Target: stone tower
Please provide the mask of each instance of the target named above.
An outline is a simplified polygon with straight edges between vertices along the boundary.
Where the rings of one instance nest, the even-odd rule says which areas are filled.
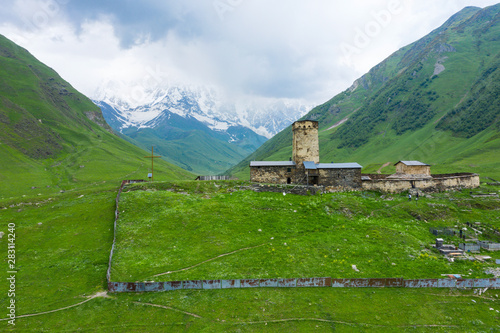
[[[318,125],[318,121],[305,120],[296,122],[292,124],[293,136],[293,153],[292,158],[295,163],[297,168],[303,168],[303,162],[308,161],[312,161],[319,164],[319,154]]]

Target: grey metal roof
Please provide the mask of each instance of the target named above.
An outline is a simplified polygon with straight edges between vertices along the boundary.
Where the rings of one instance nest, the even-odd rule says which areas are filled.
[[[427,164],[423,163],[419,161],[400,161],[395,164],[396,166],[398,163],[402,163],[408,166],[430,166]]]
[[[296,164],[295,162],[291,161],[251,161],[250,163],[250,167],[269,166],[295,166]]]
[[[306,170],[313,170],[317,169],[317,164],[315,162],[311,161],[306,161],[304,162],[303,163],[303,164]]]
[[[343,169],[362,168],[362,166],[357,163],[315,163],[311,161],[303,162],[305,169],[311,170],[318,169]],[[292,161],[250,161],[250,167],[269,166],[282,166],[286,167],[291,166],[296,166],[296,163]]]
[[[317,164],[317,166],[318,169],[351,169],[360,168],[361,170],[362,166],[360,164],[356,163],[321,163]]]

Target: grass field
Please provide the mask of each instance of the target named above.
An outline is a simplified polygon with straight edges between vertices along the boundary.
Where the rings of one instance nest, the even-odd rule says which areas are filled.
[[[114,203],[117,187],[77,190],[46,198],[21,200],[0,210],[2,225],[16,223],[17,276],[15,301],[18,316],[35,315],[16,319],[16,330],[22,332],[182,332],[286,332],[365,331],[394,332],[398,331],[449,332],[500,331],[498,292],[491,289],[481,296],[470,290],[348,289],[325,288],[228,290],[208,291],[186,290],[159,293],[105,294],[107,261],[113,237]],[[245,183],[176,182],[132,186],[122,195],[120,227],[128,225],[128,229],[119,229],[119,244],[112,279],[132,275],[136,279],[148,279],[154,274],[186,267],[205,259],[243,247],[265,244],[257,248],[237,253],[184,272],[163,276],[161,280],[206,277],[248,277],[271,276],[298,277],[303,275],[375,277],[380,276],[436,276],[442,273],[471,273],[470,277],[483,276],[483,266],[459,263],[451,265],[424,247],[433,240],[427,229],[429,225],[452,225],[467,218],[498,225],[498,200],[471,200],[467,193],[441,194],[422,200],[418,207],[397,196],[383,198],[377,193],[347,193],[308,197],[232,190]],[[5,291],[0,297],[0,308],[6,309],[9,299]],[[0,324],[0,330],[10,330],[4,319]],[[0,239],[0,247],[6,250],[6,237]],[[361,272],[355,274],[350,264],[357,264]],[[252,209],[238,213],[244,204]],[[136,242],[147,242],[143,247],[134,247]],[[127,251],[135,251],[135,257],[126,255]],[[152,227],[161,220],[161,228]],[[163,217],[177,217],[168,222]],[[345,245],[355,241],[359,245]],[[172,255],[173,245],[178,250]],[[137,207],[141,212],[132,213]]]
[[[465,221],[480,221],[500,226],[497,199],[472,199],[469,194],[433,194],[432,198],[422,198],[418,201],[408,201],[405,195],[386,196],[373,192],[336,193],[312,196],[284,195],[280,193],[257,193],[247,190],[236,191],[232,183],[206,183],[202,185],[188,182],[184,184],[162,184],[159,188],[141,184],[130,187],[130,191],[122,194],[120,219],[117,230],[117,249],[113,264],[112,281],[155,281],[213,279],[280,278],[330,276],[334,278],[376,278],[380,277],[433,278],[452,273],[463,274],[469,277],[486,277],[482,271],[484,264],[470,261],[449,262],[428,247],[436,238],[429,231],[429,227],[464,225]],[[207,261],[211,261],[184,271],[179,271]],[[213,261],[219,255],[236,252]],[[353,271],[352,265],[356,265],[360,272]],[[492,253],[493,257],[500,258],[500,254]],[[459,238],[451,239],[458,245]],[[178,272],[156,276],[166,272]],[[139,188],[147,191],[134,191]]]
[[[34,198],[56,196],[62,191],[98,190],[102,188],[115,189],[123,179],[147,179],[147,175],[151,170],[151,160],[143,157],[152,154],[133,146],[113,135],[107,134],[106,140],[92,138],[90,145],[82,141],[75,144],[74,152],[47,159],[32,159],[11,148],[4,144],[0,144],[0,203],[10,201],[15,202]],[[157,159],[154,163],[155,169],[155,180],[168,180],[195,179],[194,175],[161,159]]]

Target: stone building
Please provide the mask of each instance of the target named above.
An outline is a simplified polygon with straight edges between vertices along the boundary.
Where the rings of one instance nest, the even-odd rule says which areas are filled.
[[[253,182],[269,183],[278,184],[292,184],[295,180],[296,170],[296,166],[295,162],[291,161],[251,161],[250,164],[250,180]]]
[[[421,178],[417,179],[413,178],[395,177],[395,175],[371,174],[364,174],[362,186],[364,190],[369,190],[393,193],[398,193],[414,189],[431,192],[440,191],[467,189],[476,188],[480,186],[480,179],[478,174],[472,173],[457,173],[455,174],[442,174],[432,175],[427,178]]]
[[[400,161],[395,164],[396,168],[396,174],[407,175],[423,176],[427,176],[429,177],[431,176],[430,165],[423,163],[419,161]]]
[[[396,168],[396,173],[391,175],[385,175],[379,174],[373,175],[363,175],[363,189],[368,190],[372,190],[395,193],[411,190],[436,191],[444,191],[452,189],[474,188],[479,187],[480,183],[479,175],[472,173],[440,174],[432,175],[430,169],[430,165],[417,161],[400,161],[395,164]]]
[[[254,161],[250,162],[250,180],[253,182],[281,184],[322,185],[342,189],[361,188],[362,184],[361,179],[361,166],[357,163],[319,163],[318,121],[305,120],[295,122],[292,126],[293,135],[292,148],[292,158],[288,161]]]

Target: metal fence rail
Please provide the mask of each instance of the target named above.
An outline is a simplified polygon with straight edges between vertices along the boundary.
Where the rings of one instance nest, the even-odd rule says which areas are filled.
[[[487,279],[418,279],[386,278],[344,279],[333,279],[329,277],[321,278],[260,279],[211,280],[174,281],[160,282],[108,282],[108,290],[115,293],[130,292],[155,292],[194,289],[203,290],[225,289],[262,288],[270,287],[273,288],[294,288],[317,287],[352,288],[493,288],[500,288],[500,279],[495,278]]]
[[[209,181],[229,180],[232,178],[229,176],[223,176],[219,175],[217,176],[200,176],[196,178],[196,180]]]
[[[482,248],[492,251],[496,251],[500,250],[500,243],[496,243],[488,241],[478,241],[478,245]]]

